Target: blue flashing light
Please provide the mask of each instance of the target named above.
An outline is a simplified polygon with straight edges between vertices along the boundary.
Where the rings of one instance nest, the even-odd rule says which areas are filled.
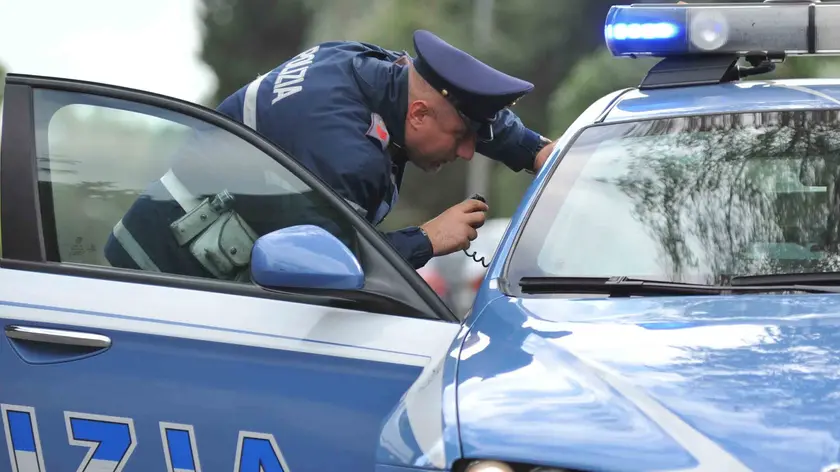
[[[778,3],[702,4],[641,4],[613,6],[607,17],[604,33],[607,46],[614,56],[649,56],[660,57],[708,54],[727,54],[744,55],[757,52],[791,55],[820,54],[840,54],[840,32],[835,25],[840,24],[840,3]]]
[[[654,40],[655,39],[670,39],[676,37],[679,32],[679,26],[672,23],[661,22],[659,23],[618,23],[614,25],[608,25],[606,28],[606,38],[618,41],[638,39]]]
[[[608,47],[613,54],[618,56],[631,55],[664,55],[673,54],[680,50],[684,50],[686,46],[686,13],[684,9],[660,7],[655,9],[649,9],[613,7],[608,16],[605,28],[605,37]]]

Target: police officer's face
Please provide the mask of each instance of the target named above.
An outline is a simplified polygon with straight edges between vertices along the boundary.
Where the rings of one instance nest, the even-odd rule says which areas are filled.
[[[440,169],[443,165],[453,162],[459,158],[469,160],[474,156],[476,141],[476,137],[455,109],[447,101],[442,103],[433,104],[426,102],[421,103],[415,102],[409,107],[410,121],[409,132],[412,136],[407,135],[407,144],[409,156],[414,164],[426,171],[434,172]]]

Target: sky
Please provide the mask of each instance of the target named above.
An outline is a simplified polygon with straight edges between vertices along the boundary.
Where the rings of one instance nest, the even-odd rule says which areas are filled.
[[[0,0],[0,62],[11,72],[74,78],[141,89],[195,102],[199,101],[212,92],[216,82],[212,71],[200,60],[201,26],[198,16],[199,0]]]

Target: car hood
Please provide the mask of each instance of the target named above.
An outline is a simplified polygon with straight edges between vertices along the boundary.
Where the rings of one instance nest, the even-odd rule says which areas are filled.
[[[838,461],[840,445],[840,295],[805,295],[799,296],[668,297],[664,298],[496,300],[478,316],[461,349],[458,371],[458,417],[464,456],[470,458],[496,458],[533,464],[591,470],[818,471]]]

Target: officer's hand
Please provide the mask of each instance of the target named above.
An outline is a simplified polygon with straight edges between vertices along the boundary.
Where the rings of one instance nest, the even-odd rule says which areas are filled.
[[[477,229],[485,224],[486,212],[489,208],[486,203],[477,200],[469,199],[450,208],[432,220],[421,226],[431,240],[434,256],[441,256],[469,248],[471,242],[478,237]]]
[[[534,172],[538,173],[552,152],[558,140],[554,140],[549,144],[542,148],[538,154],[535,159]]]

